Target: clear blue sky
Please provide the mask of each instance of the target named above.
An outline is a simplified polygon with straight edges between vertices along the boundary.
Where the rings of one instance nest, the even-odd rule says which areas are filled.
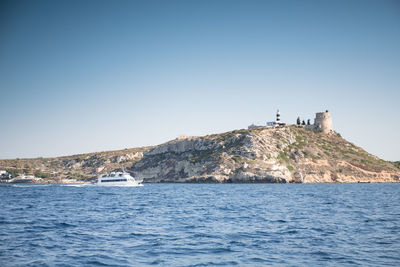
[[[293,124],[297,117],[314,119],[315,112],[330,109],[335,130],[348,140],[364,148],[369,152],[387,160],[400,160],[400,1],[377,0],[373,1],[216,1],[0,1],[0,158],[55,156],[159,144],[181,135],[203,135],[244,128],[252,123],[261,124],[273,120],[276,110],[280,108],[282,120]]]

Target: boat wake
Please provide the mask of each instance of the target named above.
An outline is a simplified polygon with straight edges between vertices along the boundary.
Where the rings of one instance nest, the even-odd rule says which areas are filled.
[[[51,184],[10,184],[10,186],[15,187],[23,188],[28,187],[40,187],[51,186]]]
[[[82,183],[78,184],[63,184],[60,186],[75,187],[81,187],[92,186],[95,184],[87,183]]]

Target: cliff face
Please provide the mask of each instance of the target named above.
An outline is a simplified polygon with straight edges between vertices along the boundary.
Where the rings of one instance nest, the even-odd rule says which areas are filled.
[[[358,147],[348,142],[335,133],[327,134],[294,126],[279,128],[270,128],[266,127],[248,130],[240,130],[219,134],[200,137],[188,137],[184,139],[174,140],[145,151],[142,159],[134,163],[130,170],[134,175],[143,178],[145,182],[238,182],[253,183],[262,182],[285,183],[289,182],[304,183],[359,182],[400,182],[400,170],[392,163],[381,160]]]
[[[398,163],[384,161],[366,152],[362,149],[345,140],[338,134],[333,132],[328,134],[295,126],[287,126],[280,128],[264,127],[247,130],[239,130],[200,137],[189,137],[181,138],[156,146],[85,154],[54,158],[0,160],[0,170],[7,170],[15,177],[17,173],[45,178],[39,182],[70,182],[95,180],[99,174],[126,167],[134,176],[143,178],[145,182],[209,182],[228,183],[232,182],[245,183],[288,183],[293,182],[297,183],[396,182],[400,182],[400,167]]]

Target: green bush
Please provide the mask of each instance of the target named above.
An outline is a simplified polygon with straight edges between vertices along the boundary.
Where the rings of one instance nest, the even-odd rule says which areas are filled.
[[[36,177],[43,178],[48,178],[52,175],[51,174],[43,172],[39,170],[35,170],[34,172],[34,176]]]
[[[242,157],[237,155],[233,156],[232,158],[236,163],[240,163],[242,161]]]
[[[289,162],[289,159],[287,155],[283,152],[279,152],[278,158],[281,159],[286,162]]]

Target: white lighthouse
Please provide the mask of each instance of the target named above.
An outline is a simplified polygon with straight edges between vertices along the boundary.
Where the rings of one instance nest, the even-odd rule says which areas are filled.
[[[280,112],[278,108],[276,115],[275,125],[280,125],[281,121],[280,120]]]
[[[280,113],[279,109],[278,109],[276,114],[276,118],[275,121],[271,122],[267,122],[266,125],[269,126],[275,127],[280,126],[285,126],[286,124],[287,123],[283,123],[281,122]]]

